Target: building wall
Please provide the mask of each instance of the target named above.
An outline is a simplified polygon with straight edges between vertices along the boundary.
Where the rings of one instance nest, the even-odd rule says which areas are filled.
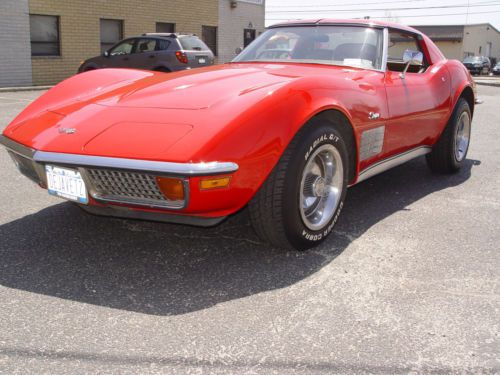
[[[184,0],[180,1],[170,0],[145,0],[141,2],[134,0],[64,0],[29,0],[29,14],[55,15],[60,17],[60,30],[61,56],[49,57],[32,57],[33,84],[38,85],[45,85],[54,84],[76,73],[81,61],[100,54],[100,18],[123,19],[123,36],[128,37],[141,34],[145,32],[154,32],[156,22],[175,22],[177,32],[184,32],[195,33],[201,37],[202,33],[202,25],[213,26],[218,26],[218,0]],[[29,30],[27,34],[29,40]]]
[[[0,87],[24,86],[28,86],[32,84],[31,60],[31,55],[28,12],[28,0],[0,0],[0,42],[2,51],[0,54]]]
[[[463,46],[462,42],[456,41],[436,41],[435,43],[447,59],[450,59],[463,60]]]
[[[219,17],[218,40],[218,60],[220,64],[231,60],[236,56],[235,52],[236,48],[244,46],[244,30],[251,24],[256,31],[256,36],[265,30],[265,0],[243,1],[234,1],[237,7],[231,7],[232,0],[219,0]]]
[[[463,47],[464,53],[472,53],[475,55],[481,55],[498,59],[500,59],[500,32],[499,32],[489,24],[484,24],[482,25],[470,25],[465,27]],[[492,42],[492,47],[489,56],[487,56],[487,42]],[[479,50],[481,47],[481,53]]]

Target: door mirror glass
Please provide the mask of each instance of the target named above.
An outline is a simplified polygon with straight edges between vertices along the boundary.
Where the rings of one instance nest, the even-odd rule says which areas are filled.
[[[404,79],[408,70],[409,66],[417,66],[421,67],[423,64],[423,56],[422,52],[418,51],[409,50],[405,50],[404,54],[403,55],[403,61],[405,65],[403,72],[399,74],[401,78]]]
[[[242,51],[243,49],[241,47],[237,47],[235,50],[236,55],[239,55]]]
[[[423,65],[423,56],[422,52],[418,51],[410,50],[405,50],[403,56],[403,62],[406,64],[419,66]]]

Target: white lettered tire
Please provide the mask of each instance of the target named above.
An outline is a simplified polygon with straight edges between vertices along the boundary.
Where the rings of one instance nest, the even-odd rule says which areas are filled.
[[[312,120],[298,132],[261,188],[249,204],[252,225],[261,238],[280,248],[293,248],[299,250],[306,250],[319,244],[331,233],[342,209],[347,190],[349,165],[348,150],[340,132],[334,125],[316,120]]]

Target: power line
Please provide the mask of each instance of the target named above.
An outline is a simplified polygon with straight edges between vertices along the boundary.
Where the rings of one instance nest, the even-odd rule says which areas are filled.
[[[383,4],[402,3],[409,3],[407,2],[413,3],[418,2],[433,1],[431,0],[389,0],[387,1],[355,3],[330,4],[325,4],[321,5],[317,4],[313,5],[312,4],[288,5],[266,5],[266,9],[273,8],[297,8],[299,9],[304,8],[333,7],[350,6],[373,5]],[[469,4],[472,5],[479,5],[483,4],[485,5],[490,4],[494,5],[499,4],[499,0],[485,0]]]
[[[386,1],[374,2],[352,3],[333,4],[313,5],[309,4],[303,5],[266,5],[266,9],[273,8],[307,8],[330,7],[352,6],[371,5],[385,4],[400,3],[413,3],[418,2],[433,1],[431,0],[390,0]],[[470,4],[472,5],[490,4],[492,3],[496,4],[500,4],[498,0],[488,0],[482,1],[475,3]],[[281,11],[286,12],[286,9]]]
[[[325,9],[311,10],[307,10],[308,13],[314,13],[335,12],[339,12],[368,11],[388,11],[411,10],[420,10],[435,9],[458,8],[465,8],[469,6],[467,3],[463,5],[445,5],[439,6],[417,7],[389,8],[374,8],[352,9]],[[290,10],[288,11],[269,11],[269,13],[304,13],[304,10]],[[500,4],[474,4],[475,7],[485,7],[499,6]]]
[[[318,6],[323,7],[331,7],[348,6],[365,5],[388,4],[395,3],[399,3],[416,2],[433,1],[431,0],[391,0],[389,1],[373,2],[355,3],[329,4],[317,5],[319,4],[313,5],[310,4],[306,5],[266,5],[266,9],[273,8],[291,8],[289,7],[298,8],[317,8]]]
[[[428,17],[451,16],[458,16],[467,15],[467,13],[445,13],[443,14],[437,14],[415,15],[401,15],[399,14],[391,16],[373,16],[374,19],[391,19],[396,17],[399,18],[403,18],[424,17]],[[500,10],[496,11],[473,12],[468,13],[470,15],[481,14],[500,13]],[[265,20],[268,21],[289,21],[293,19],[287,18],[269,18]],[[352,11],[355,12],[360,12],[364,10],[359,10],[357,11]]]

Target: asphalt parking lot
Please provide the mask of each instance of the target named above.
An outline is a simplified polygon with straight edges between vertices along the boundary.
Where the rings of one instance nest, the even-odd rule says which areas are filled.
[[[17,173],[6,152],[0,151],[0,374],[35,373],[243,373],[247,374],[374,373],[500,373],[500,122],[499,117],[500,87],[479,86],[479,93],[485,103],[476,108],[473,124],[472,142],[465,169],[453,176],[431,175],[422,157],[351,188],[335,232],[321,247],[305,253],[285,252],[261,244],[248,223],[245,211],[210,229],[90,216],[72,204],[53,197]],[[0,94],[0,130],[40,92],[4,92]]]

